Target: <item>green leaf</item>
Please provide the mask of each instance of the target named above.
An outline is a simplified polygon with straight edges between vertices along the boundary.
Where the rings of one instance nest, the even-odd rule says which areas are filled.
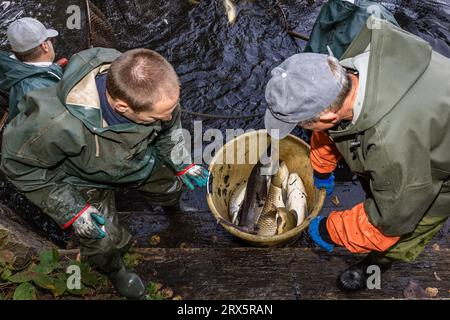
[[[60,264],[56,262],[57,263],[51,262],[52,263],[45,262],[41,262],[40,264],[33,267],[32,270],[33,271],[37,273],[44,274],[48,275],[49,274],[53,272],[55,270],[59,268],[60,268]]]
[[[2,294],[0,292],[0,301],[3,300],[4,300],[4,298]]]
[[[29,270],[25,270],[25,271],[20,272],[13,275],[8,278],[9,281],[15,283],[23,283],[31,281],[37,276],[37,273]]]
[[[39,265],[33,267],[32,271],[39,273],[46,274],[50,274],[56,269],[61,267],[59,263],[59,254],[56,249],[52,249],[50,250],[45,250],[40,253],[40,261]]]
[[[55,288],[52,292],[55,297],[57,297],[61,296],[65,293],[67,289],[67,285],[66,280],[59,278],[54,280],[54,284]]]
[[[34,284],[43,289],[54,290],[55,290],[54,279],[45,274],[38,274],[33,280]]]
[[[57,250],[53,249],[49,250],[45,250],[40,253],[40,260],[41,264],[44,264],[49,265],[58,263],[60,258],[59,259],[59,254]]]
[[[147,295],[145,299],[148,300],[164,300],[165,298],[165,296],[160,292],[161,286],[162,285],[152,282],[150,282],[147,287]]]
[[[81,288],[82,289],[67,289],[67,293],[68,292],[73,295],[78,295],[83,296],[89,294],[91,291],[89,289],[82,285]]]
[[[9,269],[7,269],[3,271],[1,275],[1,279],[5,281],[7,281],[12,275],[12,271]]]
[[[138,266],[140,262],[141,259],[142,261],[142,255],[137,253],[125,253],[123,257],[123,261],[125,265],[128,269],[132,269]]]
[[[83,284],[90,287],[94,287],[96,286],[98,281],[97,276],[96,274],[92,272],[84,273],[82,272],[81,280]]]
[[[28,282],[24,282],[19,285],[16,289],[14,293],[13,300],[37,300],[37,294],[36,290],[34,286]]]

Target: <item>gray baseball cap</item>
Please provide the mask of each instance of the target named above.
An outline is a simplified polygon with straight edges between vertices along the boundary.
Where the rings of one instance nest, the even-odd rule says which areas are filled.
[[[287,59],[280,65],[272,70],[271,74],[272,76],[266,87],[265,97],[268,104],[268,108],[265,115],[265,126],[271,136],[277,139],[283,139],[297,126],[299,122],[312,119],[323,111],[333,103],[343,87],[344,77],[338,79],[332,72],[327,59],[337,59],[332,56],[314,53],[301,53],[292,56]]]
[[[58,36],[59,33],[55,30],[51,29],[47,29],[42,23],[35,19],[29,17],[25,17],[15,21],[9,25],[7,32],[8,41],[13,51],[21,53],[37,47],[42,43],[48,38],[52,38]]]

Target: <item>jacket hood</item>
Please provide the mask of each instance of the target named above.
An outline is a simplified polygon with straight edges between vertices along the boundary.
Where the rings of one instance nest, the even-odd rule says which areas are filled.
[[[342,59],[351,58],[363,53],[370,44],[370,55],[365,97],[361,113],[356,123],[341,131],[329,131],[334,137],[361,132],[372,127],[391,111],[422,75],[430,64],[432,55],[432,48],[426,41],[397,27],[386,21],[370,17],[367,24],[348,49]],[[375,28],[370,29],[366,26],[371,24]]]
[[[26,78],[33,76],[37,76],[40,74],[44,75],[50,73],[52,73],[59,77],[62,77],[62,70],[58,65],[54,64],[48,67],[40,67],[26,64],[16,59],[10,57],[11,53],[0,51],[0,89],[8,91],[16,84]]]

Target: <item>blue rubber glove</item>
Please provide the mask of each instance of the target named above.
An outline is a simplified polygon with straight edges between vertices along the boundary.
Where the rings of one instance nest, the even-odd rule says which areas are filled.
[[[326,189],[326,193],[328,196],[332,194],[334,190],[335,186],[334,179],[335,181],[334,173],[330,173],[332,174],[326,179],[321,179],[315,176],[314,174],[314,184],[317,189]]]
[[[196,186],[201,188],[206,186],[208,182],[209,171],[202,167],[203,166],[193,164],[182,171],[176,174],[181,180],[190,190],[194,190]]]
[[[311,238],[316,244],[327,251],[331,253],[334,249],[334,245],[329,243],[322,238],[320,231],[320,221],[326,217],[321,216],[317,216],[317,217],[311,220],[308,231]]]

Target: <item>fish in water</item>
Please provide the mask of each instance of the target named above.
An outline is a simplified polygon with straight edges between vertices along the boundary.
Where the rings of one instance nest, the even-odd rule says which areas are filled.
[[[287,167],[284,163],[281,163],[277,172],[272,178],[269,189],[267,198],[262,211],[261,216],[257,224],[257,234],[265,236],[275,235],[277,228],[277,224],[276,220],[277,216],[276,208],[283,207],[285,206],[283,199],[283,190],[282,192],[283,183],[288,180],[289,174]]]
[[[230,220],[233,224],[237,224],[238,218],[239,213],[245,198],[247,184],[245,181],[235,189],[231,196],[229,204],[229,216]]]
[[[297,221],[297,225],[300,225],[304,220],[306,216],[307,212],[307,196],[305,187],[302,180],[297,173],[290,173],[288,181],[287,192],[286,209],[289,211],[293,211],[296,213]]]
[[[242,229],[250,232],[254,232],[257,221],[259,220],[267,199],[270,181],[270,176],[262,175],[263,172],[267,171],[260,161],[258,162],[253,169],[248,180],[244,200],[241,211],[239,215],[239,221],[238,225]]]
[[[236,5],[234,4],[232,0],[223,0],[223,2],[227,15],[229,23],[232,24],[236,21],[237,15]]]

